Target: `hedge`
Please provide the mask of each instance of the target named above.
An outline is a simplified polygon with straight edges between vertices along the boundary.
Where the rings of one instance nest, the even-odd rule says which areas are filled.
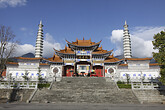
[[[50,85],[50,83],[45,83],[41,84],[38,84],[38,88],[45,88],[43,87],[48,88]]]
[[[117,84],[119,88],[122,88],[131,89],[131,84]]]

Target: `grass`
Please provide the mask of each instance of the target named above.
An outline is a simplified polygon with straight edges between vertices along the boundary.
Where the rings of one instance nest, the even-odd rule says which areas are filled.
[[[119,88],[131,89],[131,84],[127,84],[124,82],[118,81],[117,84]]]
[[[117,84],[119,88],[131,89],[131,84]]]

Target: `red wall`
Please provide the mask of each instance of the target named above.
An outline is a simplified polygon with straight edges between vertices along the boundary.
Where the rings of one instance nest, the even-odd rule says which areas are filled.
[[[99,66],[94,66],[96,67],[93,67],[97,76],[99,77],[103,77],[103,73],[104,75],[103,71],[103,67]]]

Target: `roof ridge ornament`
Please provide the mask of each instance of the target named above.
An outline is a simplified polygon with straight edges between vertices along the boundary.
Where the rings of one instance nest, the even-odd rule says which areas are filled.
[[[127,25],[126,19],[125,21],[125,25]]]
[[[102,50],[102,46],[101,44],[101,48]]]
[[[78,38],[76,38],[76,42],[78,45]]]
[[[42,20],[40,20],[40,24],[42,25]]]
[[[65,44],[65,52],[67,50],[67,46]]]

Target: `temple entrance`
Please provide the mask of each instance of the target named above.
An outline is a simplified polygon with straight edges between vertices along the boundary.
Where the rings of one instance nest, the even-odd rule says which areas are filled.
[[[90,70],[91,64],[88,62],[80,62],[76,63],[76,67],[75,65],[76,69],[76,74],[79,76],[89,76],[90,74]]]
[[[74,66],[73,66],[68,65],[64,67],[64,72],[63,76],[65,76],[69,77],[73,76],[74,72]]]
[[[95,73],[97,77],[103,77],[104,72],[103,71],[103,67],[101,66],[95,66],[93,67],[94,73]]]
[[[89,76],[94,77],[104,77],[103,66],[97,65],[96,65],[92,67],[91,63],[83,61],[79,62],[77,62],[74,66],[70,65],[68,65],[64,66],[64,72],[63,76],[69,77],[76,76],[81,76],[86,77],[88,76],[91,77]]]

